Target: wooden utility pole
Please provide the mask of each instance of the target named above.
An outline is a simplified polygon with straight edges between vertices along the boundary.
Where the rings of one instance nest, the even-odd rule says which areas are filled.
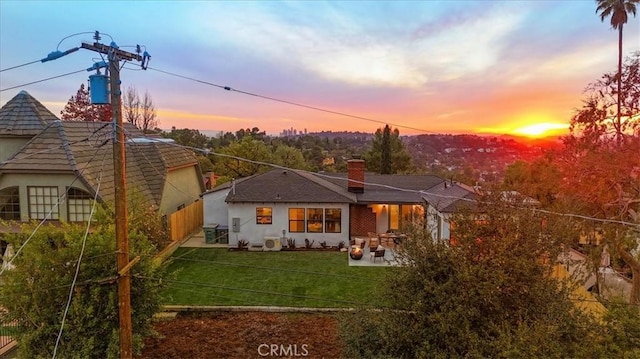
[[[141,55],[119,50],[114,43],[108,46],[97,42],[93,44],[82,43],[82,48],[102,53],[107,55],[109,64],[110,99],[112,114],[112,121],[115,128],[115,137],[113,141],[114,178],[115,192],[115,214],[117,261],[117,269],[119,273],[117,281],[118,296],[120,357],[128,359],[132,357],[133,348],[130,291],[130,277],[128,271],[130,267],[127,212],[126,181],[126,168],[125,145],[122,115],[119,60],[130,60],[144,61]],[[95,40],[99,40],[98,32]]]

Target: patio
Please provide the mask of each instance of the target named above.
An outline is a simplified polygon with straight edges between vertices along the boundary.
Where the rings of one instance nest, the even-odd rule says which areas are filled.
[[[378,266],[380,267],[397,266],[398,264],[395,257],[394,246],[393,242],[384,247],[385,250],[384,257],[373,258],[376,260],[374,261],[371,257],[371,250],[369,246],[369,242],[370,238],[360,237],[354,237],[353,240],[354,242],[359,243],[364,242],[363,255],[361,259],[357,260],[352,258],[349,254],[352,249],[350,245],[349,251],[347,254],[348,262],[349,266]]]

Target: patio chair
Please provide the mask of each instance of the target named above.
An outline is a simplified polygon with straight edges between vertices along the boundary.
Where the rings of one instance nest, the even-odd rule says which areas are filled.
[[[377,238],[370,238],[369,241],[369,246],[370,252],[374,252],[379,245],[381,244],[379,238],[375,237]]]
[[[376,248],[376,249],[371,251],[370,254],[370,261],[373,261],[375,264],[375,262],[377,258],[381,258],[383,261],[384,259],[386,249],[380,245]]]

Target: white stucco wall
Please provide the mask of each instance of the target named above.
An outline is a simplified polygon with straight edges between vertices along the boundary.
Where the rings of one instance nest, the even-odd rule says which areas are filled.
[[[295,239],[297,247],[304,247],[306,238],[310,241],[315,241],[314,246],[318,246],[320,242],[325,241],[330,246],[337,246],[339,242],[343,241],[348,245],[349,235],[349,208],[347,204],[294,203],[296,204],[255,203],[245,204],[229,203],[228,208],[229,244],[233,246],[237,245],[238,240],[245,240],[252,244],[262,243],[265,236],[282,237],[285,230],[285,237]],[[341,233],[290,233],[288,212],[289,208],[341,208]],[[256,224],[256,207],[272,207],[272,224]],[[233,227],[233,218],[239,218],[240,224],[239,231],[234,232]]]
[[[427,205],[426,214],[426,228],[431,232],[432,238],[437,239],[441,239],[446,240],[450,239],[450,230],[449,215],[445,213],[444,214],[438,211],[431,205]],[[440,237],[438,234],[438,225],[440,225]]]
[[[208,192],[203,195],[203,225],[212,224],[226,225],[229,223],[228,206],[225,199],[229,192],[231,188]]]

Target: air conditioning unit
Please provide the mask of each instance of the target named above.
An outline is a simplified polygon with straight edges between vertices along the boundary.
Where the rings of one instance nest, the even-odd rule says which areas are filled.
[[[263,251],[279,251],[283,248],[282,247],[281,241],[279,237],[264,237],[263,247]]]

